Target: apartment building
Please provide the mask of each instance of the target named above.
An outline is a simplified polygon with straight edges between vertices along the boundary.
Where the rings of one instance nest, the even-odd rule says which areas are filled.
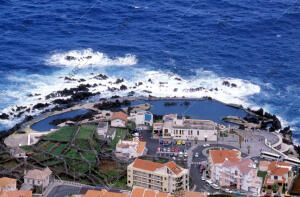
[[[212,181],[216,182],[222,187],[229,187],[259,195],[260,193],[262,182],[262,178],[257,176],[258,169],[253,161],[249,159],[242,159],[240,151],[236,150],[210,150],[209,157],[209,164],[211,176]]]
[[[267,172],[267,174],[265,177],[264,186],[270,190],[273,184],[277,184],[281,187],[283,187],[283,185],[286,189],[290,187],[289,186],[292,180],[292,168],[291,164],[283,162],[273,161],[261,161],[259,164],[259,170],[262,171]]]
[[[163,123],[155,124],[154,125],[154,130],[153,128],[154,133],[161,133],[162,138],[168,138],[188,140],[193,140],[198,139],[196,140],[211,141],[217,141],[217,127],[218,125],[214,122],[210,120],[185,119],[187,118],[184,117],[180,117],[176,114],[170,114],[163,116]]]
[[[189,190],[189,170],[183,168],[179,166],[173,161],[169,162],[163,164],[137,158],[136,160],[127,167],[127,184],[129,187],[138,186],[155,190],[168,193],[175,193],[182,190]]]
[[[135,158],[146,154],[147,153],[146,142],[140,141],[135,141],[119,140],[119,141],[116,146],[116,148],[115,155],[119,158]]]

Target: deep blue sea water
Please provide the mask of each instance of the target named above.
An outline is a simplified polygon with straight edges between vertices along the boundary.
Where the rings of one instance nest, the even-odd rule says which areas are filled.
[[[151,1],[80,0],[74,1],[37,0],[31,1],[9,0],[0,0],[0,111],[10,113],[15,105],[32,106],[39,102],[45,102],[45,96],[53,91],[76,86],[78,83],[64,80],[65,76],[85,79],[87,83],[96,83],[93,75],[101,73],[108,75],[110,79],[98,81],[101,85],[91,90],[95,92],[101,92],[102,98],[117,94],[124,95],[133,90],[139,95],[200,97],[209,96],[227,103],[235,103],[254,108],[260,107],[281,117],[284,122],[292,126],[296,138],[300,138],[300,2],[296,0],[249,1],[245,0],[207,0],[199,1],[195,0],[179,1],[175,0]],[[107,87],[120,77],[126,80],[122,83],[129,87],[126,91],[107,92]],[[21,117],[0,121],[0,129],[11,127],[17,121],[21,121]],[[238,87],[229,87],[222,85],[224,80],[234,83]],[[76,57],[70,61],[66,60],[67,56]],[[137,82],[143,82],[140,86],[133,88]],[[29,98],[28,94],[42,94]],[[199,91],[191,90],[199,87],[204,88]],[[39,111],[29,111],[31,115]],[[147,81],[151,78],[152,82]]]

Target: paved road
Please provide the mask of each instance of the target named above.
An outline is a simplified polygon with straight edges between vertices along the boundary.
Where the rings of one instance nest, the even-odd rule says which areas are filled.
[[[80,191],[82,187],[76,186],[71,186],[62,185],[54,187],[51,191],[46,197],[63,197],[75,194],[80,194]]]

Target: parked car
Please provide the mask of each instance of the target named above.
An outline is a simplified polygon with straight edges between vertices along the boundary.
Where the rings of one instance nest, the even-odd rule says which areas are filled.
[[[179,152],[179,157],[183,157],[183,152]]]
[[[177,147],[175,150],[175,152],[179,152],[180,151]]]
[[[184,154],[184,157],[188,157],[188,153],[186,151]]]
[[[170,147],[166,150],[169,152],[171,152],[171,148]]]
[[[167,152],[167,149],[165,148],[163,148],[163,152]]]
[[[143,136],[139,136],[139,139],[142,140],[143,138]]]
[[[196,152],[195,155],[196,158],[200,157],[199,156],[198,152]]]
[[[209,144],[204,144],[203,147],[209,147],[211,145]]]
[[[208,180],[205,181],[209,184],[212,184],[212,181],[208,179]]]
[[[161,150],[161,148],[159,146],[157,149],[157,152],[160,152]]]
[[[205,181],[205,177],[202,176],[201,179],[203,181]]]
[[[186,145],[186,142],[184,141],[182,141],[182,145]]]
[[[160,143],[161,144],[165,143],[164,142],[161,138]]]
[[[177,157],[178,155],[178,153],[176,151],[174,154],[174,157]]]
[[[177,145],[181,145],[181,140],[178,140],[177,143]]]

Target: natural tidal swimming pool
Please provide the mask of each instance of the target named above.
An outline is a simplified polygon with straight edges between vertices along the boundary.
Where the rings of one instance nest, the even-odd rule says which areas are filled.
[[[83,109],[78,109],[80,110],[75,110],[59,114],[51,116],[48,117],[38,122],[31,125],[31,129],[42,132],[44,131],[48,131],[52,129],[56,129],[57,127],[56,125],[50,124],[50,122],[56,119],[71,118],[73,118],[77,116],[77,115],[81,115],[86,113],[90,111],[89,110]]]
[[[184,99],[180,100],[176,99],[177,100],[154,100],[150,101],[146,100],[138,100],[130,102],[132,106],[139,104],[148,103],[153,104],[149,111],[154,114],[159,115],[164,115],[172,113],[176,113],[182,116],[189,116],[194,119],[200,119],[211,120],[216,122],[222,124],[228,125],[230,123],[223,122],[222,118],[229,115],[234,116],[245,117],[246,113],[243,109],[235,108],[220,102],[213,100],[192,100]],[[166,102],[171,103],[176,103],[176,105],[172,105],[166,106],[165,104]],[[186,102],[190,103],[187,105],[183,104]]]
[[[229,115],[234,116],[245,117],[246,113],[243,109],[235,108],[220,102],[213,100],[191,100],[187,99],[177,100],[165,99],[163,100],[135,100],[131,102],[130,106],[141,104],[150,103],[152,106],[149,111],[154,114],[159,115],[164,115],[172,113],[176,113],[181,116],[188,116],[194,119],[200,119],[211,120],[216,122],[222,124],[228,125],[230,123],[223,122],[222,118]],[[79,109],[51,116],[44,119],[38,122],[33,124],[31,127],[33,130],[42,132],[57,128],[57,126],[49,123],[56,119],[71,118],[87,113],[90,110],[83,109]],[[165,105],[166,102],[174,104],[172,105]],[[129,107],[127,106],[120,106],[123,107]]]

